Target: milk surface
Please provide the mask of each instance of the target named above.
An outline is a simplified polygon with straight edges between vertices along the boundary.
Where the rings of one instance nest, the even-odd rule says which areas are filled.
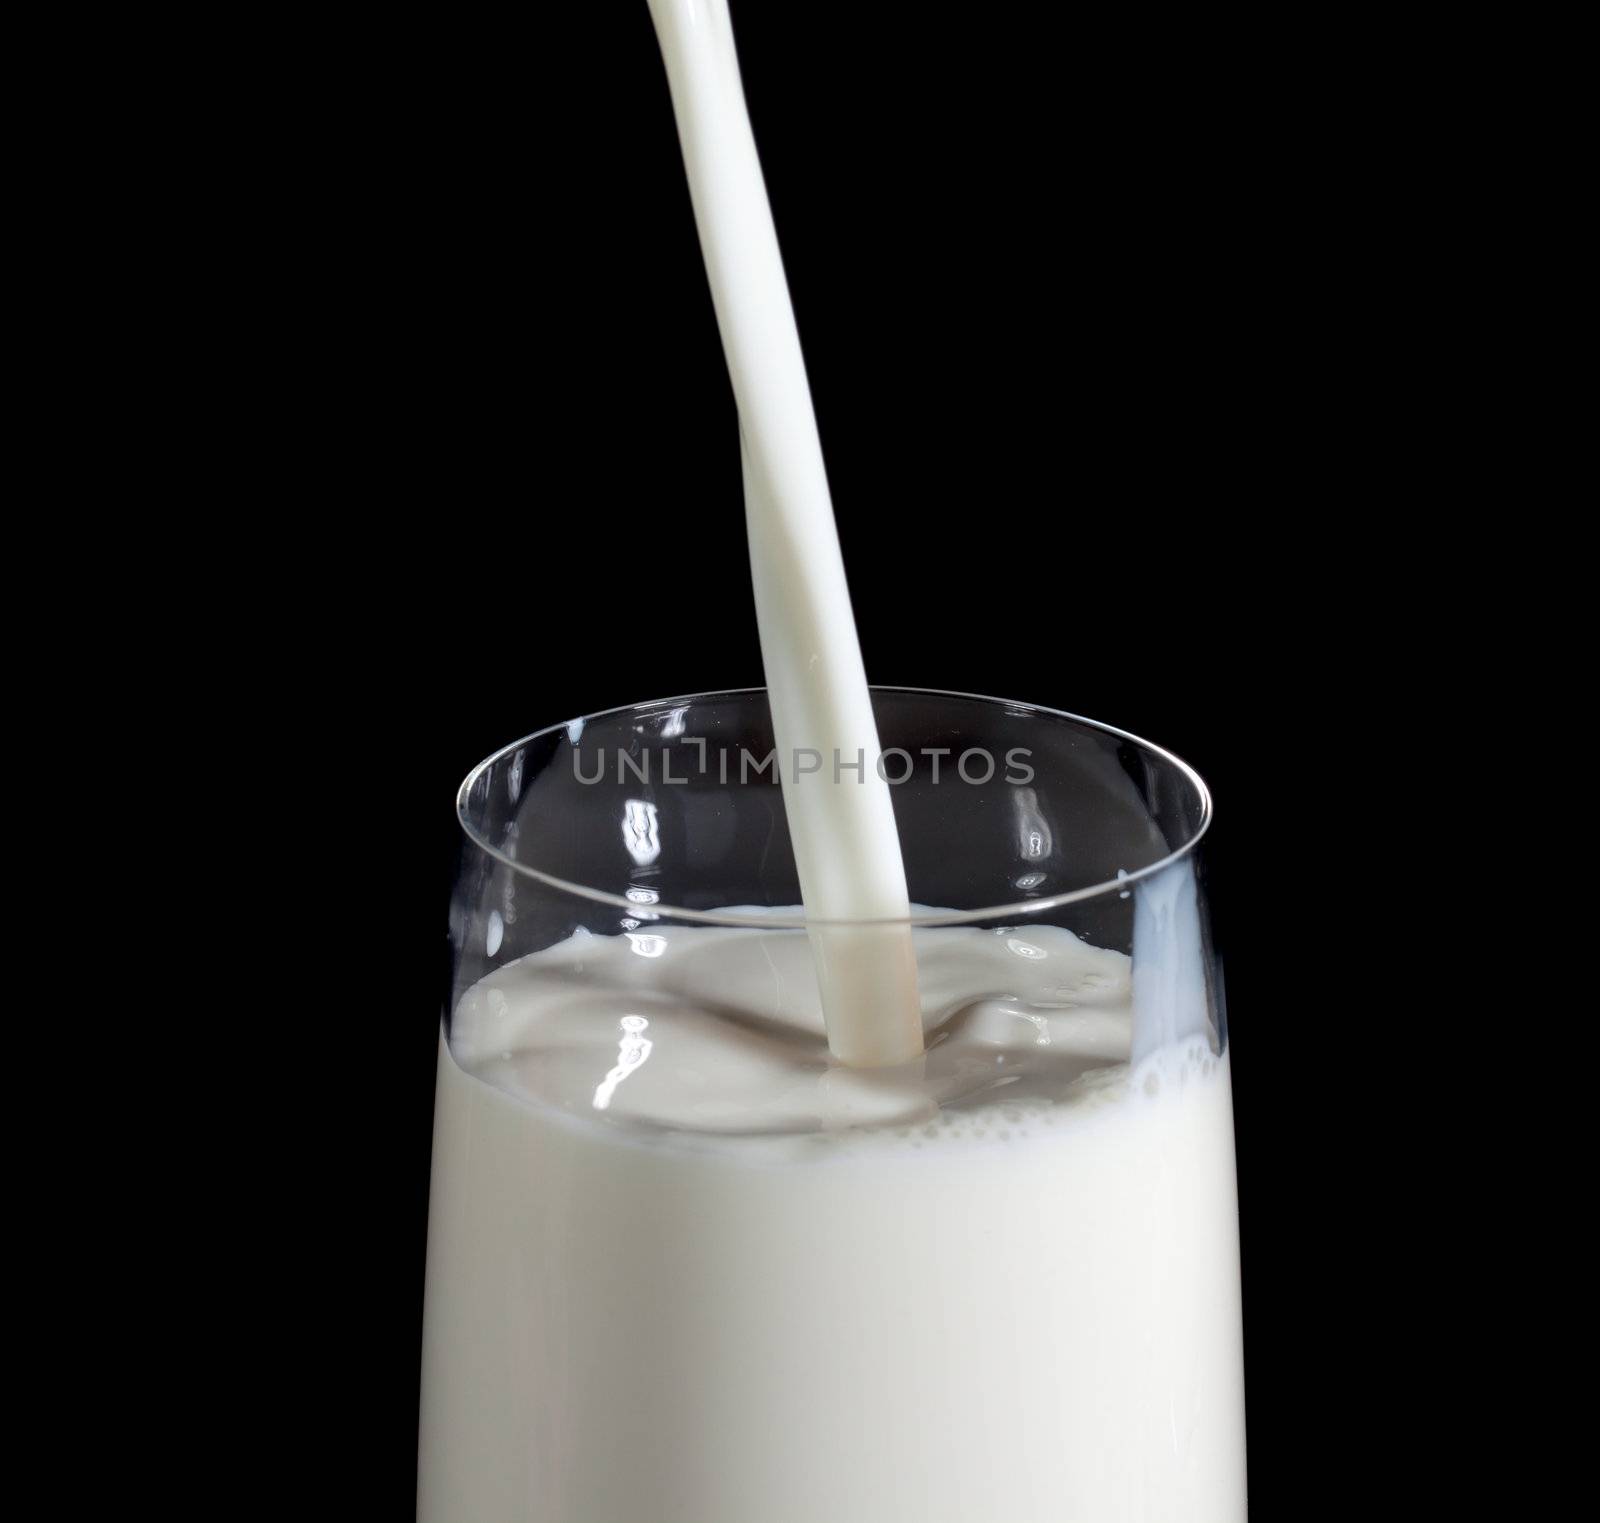
[[[1234,1523],[1245,1517],[1235,1185],[1228,1064],[1208,1033],[1182,1035],[1130,1062],[1135,1037],[1129,960],[1050,927],[915,930],[928,1056],[900,1070],[831,1068],[805,933],[676,926],[612,937],[584,934],[497,970],[462,997],[440,1056],[428,1275],[419,1518],[423,1523]]]

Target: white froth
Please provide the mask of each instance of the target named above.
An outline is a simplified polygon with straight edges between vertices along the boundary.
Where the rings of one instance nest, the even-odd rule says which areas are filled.
[[[1051,925],[997,931],[960,926],[914,932],[927,1054],[911,1065],[873,1070],[842,1069],[830,1059],[808,941],[803,931],[679,927],[603,937],[586,932],[497,970],[467,992],[454,1014],[449,1045],[462,1070],[522,1101],[613,1130],[669,1134],[683,1143],[784,1138],[791,1153],[804,1138],[835,1154],[844,1139],[880,1149],[915,1122],[918,1140],[1007,1142],[1094,1106],[1125,1079],[1132,1037],[1130,961]]]

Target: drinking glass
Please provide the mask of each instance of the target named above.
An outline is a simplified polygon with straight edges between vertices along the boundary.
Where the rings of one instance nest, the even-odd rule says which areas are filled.
[[[1165,750],[1106,725],[1021,702],[923,689],[874,688],[873,701],[912,903],[906,922],[929,1001],[951,956],[997,969],[979,998],[926,1010],[928,1076],[951,1064],[967,1086],[949,1103],[883,1110],[874,1074],[833,1065],[812,1002],[789,1031],[779,1017],[805,1004],[808,936],[779,782],[766,694],[760,688],[651,701],[553,726],[508,745],[473,770],[458,793],[462,856],[450,912],[451,980],[441,1028],[427,1274],[419,1491],[421,1523],[1110,1523],[1150,1519],[1234,1523],[1245,1516],[1241,1324],[1227,1028],[1198,851],[1212,811],[1201,777]],[[780,1049],[791,1070],[780,1121],[743,1102],[739,1067],[720,1068],[719,1032],[760,1063]],[[624,1105],[649,1076],[686,1100],[671,1112]],[[558,989],[543,1027],[516,1004],[518,989]],[[773,1005],[756,1010],[745,993],[785,979]]]

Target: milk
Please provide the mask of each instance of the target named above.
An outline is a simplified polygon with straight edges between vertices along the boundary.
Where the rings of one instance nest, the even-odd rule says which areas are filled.
[[[753,581],[783,787],[808,930],[691,926],[629,916],[624,934],[575,936],[496,969],[461,995],[439,1053],[420,1435],[418,1523],[1239,1523],[1245,1516],[1237,1238],[1228,1057],[1215,1030],[1194,874],[1183,861],[1135,888],[1132,961],[1053,926],[910,928],[904,874],[795,326],[742,97],[725,0],[652,0],[740,420]]]
[[[726,0],[650,0],[669,80],[709,282],[740,417],[747,522],[758,623],[788,821],[834,1055],[843,1063],[867,1066],[908,1062],[921,1052],[915,965],[904,929],[828,926],[826,921],[895,921],[907,915],[906,885],[888,785],[876,769],[880,751],[798,336],[743,95]]]
[[[929,1052],[922,1071],[832,1069],[804,933],[696,927],[577,937],[496,970],[463,996],[440,1054],[428,1277],[419,1520],[431,1523],[1237,1523],[1245,1517],[1239,1299],[1229,1069],[1207,1028],[1133,1058],[1135,997],[1129,960],[1048,925],[1000,931],[951,926],[914,932]]]

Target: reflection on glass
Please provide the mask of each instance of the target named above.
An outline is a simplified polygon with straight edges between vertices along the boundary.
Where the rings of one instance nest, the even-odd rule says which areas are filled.
[[[625,804],[622,826],[625,847],[635,863],[640,866],[646,866],[656,861],[660,854],[660,847],[657,808],[655,804],[645,801],[629,799]]]

